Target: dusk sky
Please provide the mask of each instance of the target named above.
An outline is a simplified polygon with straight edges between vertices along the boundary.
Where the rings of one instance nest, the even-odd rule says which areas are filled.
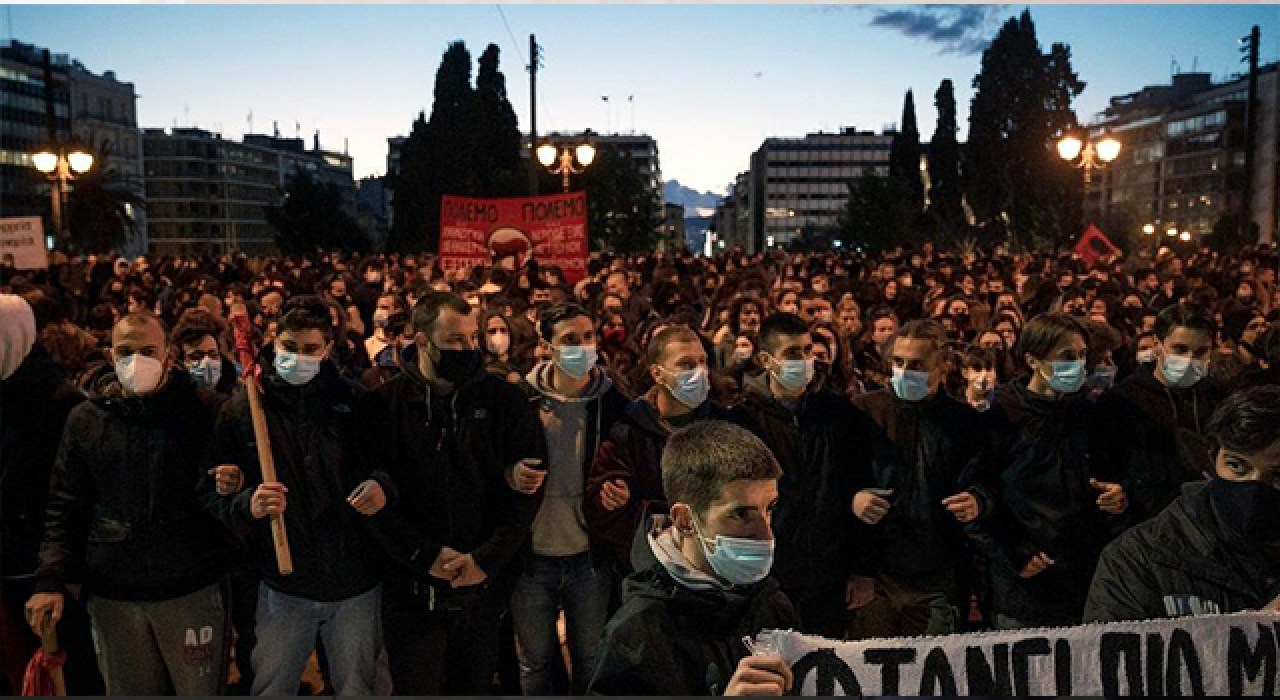
[[[318,128],[325,148],[340,151],[348,138],[357,177],[385,172],[386,137],[406,133],[419,110],[430,112],[434,76],[447,43],[463,39],[475,59],[489,42],[499,44],[510,97],[524,131],[528,128],[527,36],[535,32],[545,54],[539,77],[539,130],[631,131],[633,120],[635,130],[657,138],[664,178],[703,190],[722,191],[766,136],[792,136],[849,126],[878,131],[899,121],[904,91],[914,88],[922,138],[928,140],[934,131],[933,94],[942,78],[955,81],[962,139],[981,48],[1004,20],[1022,11],[1023,5],[916,6],[722,5],[524,5],[492,5],[226,6],[170,5],[8,5],[0,16],[2,35],[68,54],[95,72],[110,70],[137,87],[139,126],[197,125],[237,139],[247,130],[247,115],[252,110],[255,132],[269,133],[276,119],[283,135],[293,136],[297,121],[307,142]],[[1173,64],[1222,76],[1242,70],[1236,41],[1255,24],[1261,25],[1263,63],[1277,60],[1280,16],[1275,5],[1032,5],[1031,10],[1043,49],[1056,41],[1070,44],[1075,68],[1088,86],[1075,105],[1081,119],[1090,120],[1112,96],[1169,81]]]

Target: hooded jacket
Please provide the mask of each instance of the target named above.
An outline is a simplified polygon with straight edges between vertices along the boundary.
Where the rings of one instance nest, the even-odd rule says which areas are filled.
[[[214,583],[225,571],[223,529],[203,511],[198,492],[214,428],[213,396],[197,389],[185,372],[171,367],[166,384],[151,396],[125,396],[114,373],[104,374],[91,393],[91,400],[71,410],[53,469],[37,585],[38,591],[61,592],[68,581],[84,581],[88,592],[108,598],[133,601],[161,601],[185,595]]]
[[[601,366],[591,368],[587,387],[580,396],[566,397],[556,392],[552,385],[554,363],[543,362],[533,368],[525,377],[530,401],[542,424],[548,447],[549,473],[543,488],[543,500],[533,527],[535,552],[541,540],[547,546],[562,547],[579,537],[589,538],[583,508],[588,473],[603,439],[626,408],[628,401],[613,385],[612,381]],[[580,453],[580,461],[576,464],[556,464],[557,455],[564,455]],[[581,435],[572,433],[580,427]]]
[[[868,554],[860,563],[863,575],[882,573],[901,576],[943,573],[953,570],[964,552],[965,531],[940,501],[977,484],[981,473],[977,462],[982,451],[980,413],[940,391],[930,398],[917,402],[902,401],[888,388],[855,397],[853,404],[865,414],[863,444],[871,463],[857,473],[855,489],[893,489],[890,511],[874,526],[856,522],[856,536]]]
[[[1099,403],[1105,437],[1100,456],[1108,472],[1124,475],[1126,490],[1130,497],[1133,522],[1139,522],[1155,516],[1177,497],[1183,484],[1203,479],[1206,472],[1211,472],[1210,443],[1205,433],[1210,416],[1225,396],[1224,388],[1214,380],[1206,378],[1186,389],[1168,388],[1154,376],[1154,365],[1141,365],[1113,390],[1104,394]]]
[[[1103,552],[1092,584],[1084,615],[1085,622],[1108,622],[1122,620],[1142,620],[1198,614],[1220,613],[1224,614],[1261,608],[1280,595],[1280,566],[1245,546],[1234,543],[1219,520],[1210,498],[1211,481],[1183,485],[1181,496],[1155,518],[1134,527],[1112,542]]]
[[[982,414],[989,443],[983,447],[983,475],[976,490],[991,507],[979,520],[979,539],[990,559],[993,611],[1032,623],[1060,625],[1078,624],[1098,556],[1110,534],[1123,520],[1106,516],[1096,506],[1097,493],[1090,487],[1093,407],[1082,392],[1056,401],[1035,395],[1020,381],[1000,386],[988,413]],[[1037,552],[1045,552],[1055,564],[1033,578],[1021,579],[1019,573]]]
[[[431,577],[429,571],[443,546],[472,554],[475,561],[491,579],[499,575],[526,543],[542,498],[542,490],[531,496],[518,493],[508,486],[505,471],[522,458],[547,459],[544,434],[526,396],[516,387],[485,372],[478,362],[475,373],[446,396],[435,389],[418,368],[418,347],[409,345],[402,355],[402,373],[373,391],[377,406],[378,461],[386,466],[399,492],[398,502],[370,519],[371,530],[389,560],[388,579],[400,583],[424,583],[443,591],[451,590],[448,583]]]
[[[65,425],[71,410],[84,401],[86,396],[68,381],[63,370],[40,345],[35,345],[9,378],[0,382],[0,553],[0,577],[30,577],[36,571],[40,546],[43,535],[45,508],[49,493],[50,477]]]
[[[285,577],[278,572],[269,518],[254,520],[250,512],[251,495],[263,481],[246,387],[241,386],[226,403],[219,417],[209,467],[225,464],[239,465],[244,475],[244,488],[233,496],[219,497],[208,480],[203,497],[208,511],[248,544],[265,583],[280,592],[305,599],[326,602],[342,601],[370,590],[378,583],[377,562],[364,529],[366,518],[347,503],[347,497],[364,479],[378,480],[392,503],[396,489],[387,474],[368,461],[365,445],[369,399],[357,385],[342,378],[330,361],[322,362],[320,372],[304,386],[291,386],[274,371],[269,348],[262,356],[262,402],[279,482],[288,489],[284,518],[295,572]]]
[[[606,547],[625,571],[631,571],[630,550],[632,540],[648,502],[664,500],[661,472],[661,455],[673,427],[661,417],[656,406],[657,393],[664,389],[656,385],[644,396],[630,402],[621,418],[617,420],[600,446],[588,476],[583,508],[588,529],[598,546]],[[600,501],[603,483],[622,479],[629,486],[630,496],[626,504],[613,511],[606,510]],[[708,400],[689,415],[692,421],[711,419],[721,415],[721,411]]]
[[[651,545],[638,550],[635,561],[643,569],[623,581],[622,606],[607,625],[601,645],[599,662],[588,689],[588,694],[607,695],[695,696],[724,694],[740,660],[749,654],[741,638],[769,629],[795,629],[800,625],[797,613],[774,579],[768,578],[751,586],[727,588],[692,588],[679,582],[653,552]],[[647,527],[639,534],[648,542]],[[666,524],[655,523],[659,530]]]
[[[861,420],[845,397],[824,392],[807,391],[793,410],[772,396],[764,374],[746,378],[742,399],[729,413],[729,419],[762,438],[783,468],[778,484],[779,496],[771,524],[777,543],[773,575],[794,598],[798,591],[835,585],[843,586],[850,572],[855,522],[849,505],[853,496],[855,474],[865,468],[863,460],[865,443],[850,438],[858,434]]]

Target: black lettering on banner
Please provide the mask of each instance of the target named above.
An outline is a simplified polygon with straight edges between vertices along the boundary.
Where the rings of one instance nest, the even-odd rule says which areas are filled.
[[[919,695],[924,696],[937,696],[954,697],[958,695],[954,673],[944,649],[935,646],[927,655],[923,665]]]
[[[1027,696],[1032,694],[1029,687],[1030,679],[1029,659],[1033,656],[1046,656],[1052,653],[1048,638],[1038,637],[1029,639],[1020,640],[1014,643],[1012,651],[1012,669],[1014,685],[1014,694],[1018,696]]]
[[[835,696],[835,685],[839,684],[842,696],[861,697],[863,693],[857,677],[845,661],[840,658],[832,648],[825,648],[809,652],[793,665],[794,687],[797,694],[810,673],[815,674],[815,694],[819,696]]]
[[[864,661],[869,664],[882,665],[881,676],[882,681],[880,695],[889,696],[895,696],[899,694],[900,677],[900,665],[908,663],[914,663],[917,657],[917,651],[911,647],[903,649],[869,649],[864,652]]]
[[[1167,696],[1181,696],[1182,684],[1182,670],[1185,665],[1190,686],[1189,697],[1204,696],[1203,677],[1198,652],[1191,636],[1185,629],[1175,629],[1169,639],[1165,692]]]
[[[1012,692],[1009,670],[1009,651],[1008,644],[997,644],[992,649],[995,659],[994,668],[988,661],[982,647],[971,646],[966,648],[966,661],[967,695],[972,696],[1009,696]]]
[[[1060,639],[1055,642],[1054,651],[1055,678],[1056,684],[1055,693],[1059,697],[1072,695],[1072,652],[1070,642],[1066,639]]]
[[[1102,634],[1100,645],[1102,687],[1104,696],[1111,697],[1126,695],[1137,696],[1144,695],[1142,682],[1141,659],[1141,636],[1136,633],[1121,633],[1115,632]],[[1124,659],[1124,670],[1127,683],[1127,692],[1121,692],[1119,674],[1122,655]]]
[[[1261,696],[1273,696],[1275,692],[1275,684],[1277,668],[1277,651],[1275,639],[1271,629],[1265,625],[1258,624],[1258,640],[1255,646],[1250,647],[1245,631],[1238,627],[1233,627],[1230,631],[1227,654],[1229,696],[1243,696],[1245,682],[1254,683],[1261,672],[1263,683]]]
[[[1147,665],[1147,696],[1156,697],[1164,695],[1164,636],[1158,632],[1148,632],[1146,653]]]

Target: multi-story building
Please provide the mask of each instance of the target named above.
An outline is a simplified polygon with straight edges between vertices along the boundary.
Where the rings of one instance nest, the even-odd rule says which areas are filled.
[[[66,54],[51,54],[46,50],[15,41],[0,43],[0,217],[31,216],[49,216],[51,211],[50,182],[33,167],[31,155],[49,145],[50,137],[46,106],[46,55],[52,83],[51,95],[54,109],[54,136],[59,141],[71,138],[70,81],[71,61]],[[47,226],[46,233],[52,234],[51,226]]]
[[[686,245],[685,207],[680,204],[667,202],[664,206],[663,234],[660,240],[661,249],[667,251],[679,251],[684,249]]]
[[[1236,225],[1241,214],[1245,191],[1247,78],[1240,77],[1215,85],[1207,73],[1175,74],[1170,85],[1150,86],[1134,93],[1117,97],[1089,128],[1094,135],[1109,133],[1124,145],[1117,160],[1092,175],[1087,186],[1086,208],[1092,216],[1111,225],[1116,235],[1131,237],[1147,223],[1161,230],[1189,231],[1197,240],[1213,234],[1216,227]],[[1280,74],[1275,63],[1259,69],[1252,195],[1249,216],[1263,241],[1276,241],[1277,185],[1277,132],[1280,127]]]
[[[738,232],[744,250],[754,253],[773,246],[781,246],[801,238],[805,232],[827,236],[838,229],[840,215],[848,199],[848,183],[867,172],[887,175],[890,147],[894,136],[892,132],[880,134],[848,127],[837,133],[813,133],[800,138],[768,138],[751,157],[751,169],[748,176],[748,226]]]
[[[715,247],[719,249],[740,249],[745,251],[751,249],[754,238],[751,232],[750,198],[750,171],[745,171],[738,174],[733,182],[729,184],[727,196],[716,206],[711,227],[715,234]]]
[[[274,231],[267,219],[267,211],[278,204],[285,186],[295,174],[305,172],[319,182],[336,186],[341,194],[343,206],[355,217],[355,189],[350,156],[320,149],[318,134],[314,150],[306,151],[302,139],[282,139],[277,136],[249,134],[241,144],[210,132],[194,128],[144,130],[144,151],[147,195],[150,211],[151,250],[156,253],[188,253],[239,250],[253,254],[274,251]]]
[[[361,225],[371,236],[375,249],[382,249],[389,235],[391,222],[391,212],[390,205],[391,191],[387,184],[387,176],[368,176],[356,182],[356,195],[357,219]]]
[[[143,173],[142,139],[136,121],[136,92],[132,83],[118,81],[113,70],[97,76],[78,61],[73,61],[69,73],[72,129],[75,139],[90,150],[106,170],[105,186],[126,194],[141,205],[145,199],[145,187]],[[147,223],[145,206],[135,206],[133,202],[125,202],[125,212],[135,223],[135,233],[124,245],[126,252],[136,254],[147,251]]]

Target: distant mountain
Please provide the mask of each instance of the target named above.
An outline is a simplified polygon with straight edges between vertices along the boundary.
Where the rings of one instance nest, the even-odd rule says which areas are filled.
[[[682,185],[675,179],[664,182],[664,198],[666,202],[678,204],[685,206],[686,218],[698,216],[698,209],[713,209],[723,196],[710,191],[700,192]]]

